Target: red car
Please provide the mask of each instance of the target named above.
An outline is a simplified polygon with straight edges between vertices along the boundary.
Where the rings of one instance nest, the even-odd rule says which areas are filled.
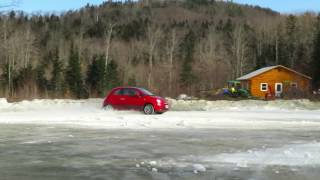
[[[155,114],[153,113],[161,114],[169,110],[169,106],[167,102],[164,98],[157,96],[154,95],[150,92],[149,91],[142,88],[132,87],[119,87],[112,90],[105,99],[103,103],[103,107],[106,109],[129,110],[138,110],[142,111],[146,114]]]

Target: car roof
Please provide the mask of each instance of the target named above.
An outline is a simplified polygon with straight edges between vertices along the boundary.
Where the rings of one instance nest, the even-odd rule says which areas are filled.
[[[118,87],[113,89],[113,90],[124,89],[138,89],[139,90],[144,89],[144,88],[129,86],[124,86],[122,87]]]

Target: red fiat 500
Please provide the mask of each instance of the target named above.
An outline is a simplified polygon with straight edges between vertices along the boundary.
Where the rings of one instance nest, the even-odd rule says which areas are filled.
[[[154,95],[150,92],[149,91],[142,88],[132,87],[119,87],[112,90],[105,99],[103,103],[103,107],[107,109],[128,110],[141,110],[146,114],[151,114],[156,113],[161,114],[169,110],[169,106],[167,102],[164,98],[157,96]]]

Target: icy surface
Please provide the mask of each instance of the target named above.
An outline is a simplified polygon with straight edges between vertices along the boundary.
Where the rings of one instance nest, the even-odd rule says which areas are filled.
[[[300,144],[286,145],[282,147],[277,148],[273,148],[262,150],[249,150],[245,152],[230,154],[222,154],[212,157],[205,157],[203,158],[205,161],[229,163],[236,164],[240,167],[247,167],[250,165],[276,165],[297,166],[320,165],[320,143],[314,142],[315,143],[304,144]]]
[[[320,175],[319,168],[319,142],[314,139],[320,139],[319,131],[283,130],[253,130],[221,129],[205,129],[154,131],[98,129],[93,129],[52,125],[34,125],[0,124],[0,133],[1,153],[0,169],[2,179],[44,180],[54,176],[54,179],[78,179],[82,180],[95,179],[120,179],[137,180],[158,179],[162,180],[173,179],[242,179],[281,180],[285,179],[296,180],[306,179],[311,180],[318,180]]]
[[[206,168],[201,164],[193,164],[194,172],[205,172],[206,170]]]
[[[9,103],[4,99],[0,99],[0,141],[1,153],[0,171],[3,179],[10,179],[43,180],[54,175],[55,179],[105,179],[109,177],[113,179],[128,179],[132,180],[159,179],[236,179],[282,180],[284,179],[297,180],[305,179],[318,180],[320,175],[320,108],[320,104],[306,100],[280,101],[208,101],[200,100],[188,101],[168,99],[172,110],[161,115],[147,116],[140,112],[130,111],[106,111],[101,108],[102,99],[76,100],[38,100]]]

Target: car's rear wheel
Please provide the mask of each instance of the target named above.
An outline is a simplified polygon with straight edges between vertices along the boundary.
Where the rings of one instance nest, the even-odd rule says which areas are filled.
[[[114,110],[113,106],[108,104],[102,108],[104,108],[104,110],[110,111]]]
[[[155,111],[153,105],[152,104],[148,104],[146,105],[145,105],[143,110],[145,114],[149,115],[154,114]]]

